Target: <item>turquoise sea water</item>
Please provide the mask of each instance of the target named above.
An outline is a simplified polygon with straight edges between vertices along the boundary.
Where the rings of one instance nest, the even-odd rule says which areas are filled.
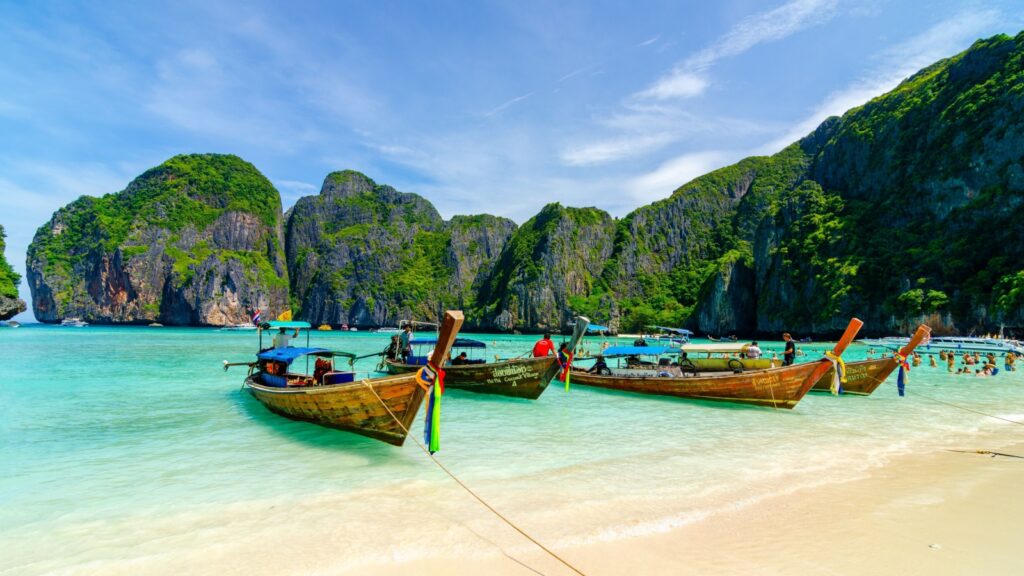
[[[0,351],[6,368],[0,390],[0,574],[205,572],[252,574],[357,572],[367,561],[453,555],[482,557],[529,547],[446,478],[411,441],[400,449],[359,436],[292,421],[271,414],[239,387],[245,370],[223,372],[221,360],[247,361],[255,348],[255,333],[202,329],[27,326],[0,330]],[[575,387],[568,393],[556,382],[537,402],[451,391],[444,398],[441,460],[489,501],[548,544],[558,548],[667,530],[727,509],[807,486],[858,478],[897,454],[950,448],[995,449],[1001,443],[1022,438],[1021,427],[932,401],[934,397],[973,410],[1024,421],[1024,372],[985,378],[952,375],[926,364],[912,371],[906,398],[897,397],[894,374],[871,398],[810,395],[791,411],[640,396]],[[386,344],[387,336],[364,333],[312,333],[313,344],[359,353],[376,352]],[[529,350],[534,337],[481,335],[499,355],[510,356]],[[818,357],[824,345],[804,345],[804,361]],[[845,358],[864,359],[868,349],[855,344]],[[356,367],[370,371],[376,360],[367,358]],[[422,410],[413,432],[422,433]],[[600,338],[584,345],[596,350]],[[781,351],[781,342],[764,347]]]

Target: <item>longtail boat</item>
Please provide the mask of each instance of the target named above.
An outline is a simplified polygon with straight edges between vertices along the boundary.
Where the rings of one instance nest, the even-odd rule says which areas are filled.
[[[930,335],[930,328],[925,325],[920,325],[911,339],[898,351],[899,357],[895,355],[878,359],[850,362],[845,364],[845,381],[841,385],[842,394],[869,395],[875,391],[897,367],[911,355],[916,347]],[[831,392],[835,376],[835,368],[830,368],[811,389],[816,392]]]
[[[225,362],[225,369],[233,365],[248,365],[250,370],[243,385],[259,401],[271,411],[285,417],[360,434],[398,446],[402,445],[425,395],[425,387],[417,383],[416,373],[356,380],[354,371],[338,370],[334,361],[337,357],[352,358],[351,354],[310,347],[298,348],[288,346],[261,350],[255,362],[232,364]],[[437,367],[446,358],[463,322],[462,311],[449,311],[445,315],[430,362]],[[268,328],[307,330],[307,342],[310,325],[304,322],[269,322],[264,325]],[[313,374],[298,372],[294,367],[299,358],[315,359]]]
[[[484,358],[468,358],[465,364],[448,363],[445,367],[445,386],[477,393],[501,395],[536,400],[547,388],[550,382],[561,369],[558,359],[554,356],[518,358],[488,363]],[[383,364],[386,371],[392,374],[403,374],[416,371],[426,363],[426,356],[411,355],[405,363],[393,360],[385,360]],[[486,343],[475,340],[458,338],[452,346],[452,354],[461,351],[472,352],[486,350]],[[568,346],[568,350],[575,350],[590,324],[588,319],[581,317],[576,321]],[[433,345],[435,339],[414,339],[409,343],[414,346]]]
[[[738,403],[792,409],[833,364],[833,360],[826,357],[821,360],[781,367],[735,373],[687,374],[685,367],[673,365],[664,358],[656,364],[647,366],[628,361],[626,368],[604,368],[601,374],[588,372],[581,369],[574,370],[571,379],[572,383],[609,389],[647,394],[666,395],[684,398]],[[863,323],[858,319],[853,319],[832,352],[834,357],[839,357],[856,335]],[[659,347],[617,347],[624,350],[608,349],[604,352],[633,359]]]

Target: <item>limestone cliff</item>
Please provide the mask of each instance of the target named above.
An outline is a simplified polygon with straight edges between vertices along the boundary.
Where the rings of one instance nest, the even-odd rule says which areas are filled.
[[[20,277],[11,267],[5,258],[5,235],[4,228],[0,225],[0,321],[9,319],[25,310],[26,306],[25,302],[19,298],[18,289],[20,282]]]
[[[1015,38],[1000,36],[978,42],[967,51],[922,70],[890,92],[821,125],[814,133],[772,157],[750,158],[687,183],[666,200],[640,209],[624,218],[601,289],[620,301],[625,327],[637,328],[652,321],[683,322],[702,332],[774,332],[829,333],[840,329],[852,314],[867,320],[870,333],[900,331],[925,318],[941,318],[945,330],[965,332],[996,331],[1002,323],[1024,326],[1024,267],[1020,264],[1024,235],[1019,216],[1024,198],[1024,32]]]
[[[597,278],[612,250],[616,224],[606,212],[593,208],[567,208],[555,203],[548,205],[519,228],[503,250],[481,291],[479,300],[487,320],[492,327],[503,330],[564,330],[574,315],[574,309],[594,294]],[[611,300],[606,300],[589,307],[595,320],[602,321],[610,316]]]
[[[138,323],[159,322],[172,325],[221,325],[247,322],[252,309],[261,308],[265,317],[282,311],[288,306],[288,282],[283,250],[280,197],[272,185],[250,164],[232,155],[198,154],[175,157],[135,178],[123,191],[98,198],[82,197],[57,211],[49,222],[38,230],[28,252],[27,268],[35,315],[42,322],[58,322],[65,317],[78,317],[93,323]]]
[[[294,299],[298,305],[297,315],[312,322],[361,326],[395,325],[404,319],[437,320],[446,308],[472,309],[481,272],[488,270],[516,225],[507,219],[490,216],[463,216],[446,223],[428,201],[415,194],[399,192],[390,186],[379,185],[358,172],[347,171],[328,174],[319,195],[301,198],[289,212],[286,239]],[[478,326],[479,319],[469,315],[467,326]]]

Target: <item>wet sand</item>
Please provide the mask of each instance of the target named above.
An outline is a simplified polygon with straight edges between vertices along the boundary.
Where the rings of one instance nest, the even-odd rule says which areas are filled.
[[[721,512],[698,522],[664,533],[556,551],[587,575],[606,574],[650,575],[671,574],[753,574],[776,575],[820,574],[841,575],[878,574],[911,575],[1024,575],[1024,531],[1019,524],[1024,516],[1024,459],[942,451],[898,457],[863,478],[810,488]],[[385,575],[416,574],[573,574],[569,569],[527,545],[513,544],[505,548],[528,568],[494,551],[493,559],[439,559],[367,567],[362,573]],[[1024,456],[1024,427],[1008,425],[1006,446],[955,445],[949,448],[969,450],[985,449]],[[507,543],[513,537],[505,533],[499,540]]]

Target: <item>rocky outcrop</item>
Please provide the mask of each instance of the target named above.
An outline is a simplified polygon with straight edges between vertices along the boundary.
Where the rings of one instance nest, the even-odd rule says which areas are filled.
[[[0,321],[7,320],[26,310],[26,303],[19,298],[18,289],[20,282],[20,276],[14,271],[5,258],[5,229],[0,225]]]
[[[474,309],[476,288],[480,283],[481,271],[488,271],[516,225],[509,220],[490,216],[463,216],[446,223],[428,201],[415,194],[399,192],[390,186],[379,185],[358,172],[347,171],[328,174],[319,195],[301,198],[288,213],[286,244],[294,297],[299,304],[299,316],[312,322],[361,326],[395,325],[404,319],[436,320],[446,308]],[[469,315],[467,326],[479,326],[479,317]]]
[[[970,50],[920,71],[891,92],[824,124],[806,138],[771,157],[750,158],[682,185],[670,198],[638,210],[624,218],[602,289],[619,300],[626,328],[637,329],[654,319],[684,323],[702,332],[793,332],[823,334],[840,331],[852,314],[866,320],[869,332],[901,331],[919,318],[942,318],[946,331],[996,331],[1002,323],[1024,325],[1024,271],[1018,261],[1024,242],[1019,216],[1024,194],[1024,97],[1019,87],[1024,84],[1024,36],[999,36],[976,43]]]
[[[250,164],[232,155],[179,155],[135,178],[124,191],[98,198],[83,197],[59,210],[36,234],[28,253],[27,269],[35,316],[42,322],[58,322],[65,317],[78,317],[93,323],[140,323],[159,322],[171,325],[221,325],[248,322],[252,310],[261,309],[267,317],[288,308],[288,284],[283,249],[280,197],[271,184]]]
[[[616,224],[606,212],[593,208],[567,208],[555,203],[544,207],[539,214],[522,225],[505,246],[480,294],[480,302],[489,325],[500,330],[563,330],[573,318],[581,303],[594,296],[599,274],[612,251]],[[610,316],[611,301],[605,300],[607,308],[590,312],[597,321]]]

